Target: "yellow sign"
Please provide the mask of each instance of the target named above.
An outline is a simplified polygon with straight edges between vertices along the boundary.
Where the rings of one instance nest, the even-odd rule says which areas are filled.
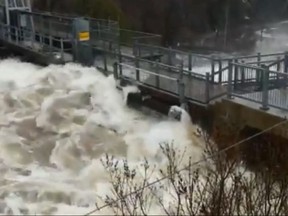
[[[80,32],[79,35],[79,41],[86,41],[90,40],[90,33],[88,32]]]

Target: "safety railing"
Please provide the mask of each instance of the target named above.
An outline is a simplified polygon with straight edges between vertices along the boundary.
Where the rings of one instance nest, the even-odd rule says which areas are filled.
[[[1,31],[0,37],[3,41],[28,49],[32,51],[40,53],[44,55],[54,57],[61,61],[66,62],[73,61],[72,52],[72,48],[66,48],[64,44],[72,41],[69,39],[58,38],[54,38],[50,35],[43,34],[36,32],[31,29],[21,27],[21,28],[0,24],[0,33]]]
[[[205,72],[210,71],[210,67],[207,71],[207,67],[209,67],[210,66],[211,58],[208,56],[183,51],[170,48],[166,47],[159,46],[151,44],[146,44],[140,42],[140,43],[136,44],[136,55],[140,57],[142,53],[146,53],[150,56],[160,57],[161,56],[162,63],[169,65],[179,65],[183,63],[183,67],[188,70],[200,74],[205,74]]]
[[[26,20],[26,23],[30,23],[30,27],[31,29],[33,25],[34,30],[42,34],[47,34],[51,35],[55,37],[69,38],[73,38],[73,29],[72,24],[73,20],[71,17],[59,16],[54,16],[50,14],[37,12],[19,11],[18,10],[19,21],[20,19],[20,15],[22,20]]]
[[[135,55],[135,45],[139,42],[147,44],[156,44],[160,45],[161,43],[161,36],[159,35],[142,32],[125,29],[116,28],[112,28],[104,26],[100,26],[96,29],[92,29],[91,32],[91,38],[93,45],[100,47],[98,48],[103,50],[109,48],[109,52],[114,50],[115,52],[120,49],[122,50],[122,54],[125,55],[131,55],[129,56]],[[102,46],[105,45],[105,47]]]
[[[286,72],[288,67],[288,55],[287,53],[283,53],[263,54],[259,53],[255,55],[235,57],[228,59],[211,58],[211,77],[213,82],[226,85],[228,82],[228,63],[231,59],[235,64],[241,63],[239,64],[245,64],[255,66],[265,65],[266,66],[271,70],[277,71],[280,72]]]
[[[165,93],[178,98],[179,96],[179,103],[182,104],[185,102],[185,86],[183,82],[182,81],[181,77],[177,78],[172,77],[162,74],[147,70],[139,67],[135,67],[127,64],[121,63],[114,63],[114,76],[116,80],[120,79],[129,81],[130,83],[143,85],[149,88],[156,89],[158,90],[156,91],[161,91],[165,92]]]
[[[271,70],[266,66],[262,63],[261,67],[251,65],[229,62],[229,68],[228,89],[227,93],[229,98],[235,97],[254,102],[260,104],[261,109],[266,110],[272,107],[288,111],[288,92],[287,88],[288,84],[288,74]]]
[[[115,78],[128,80],[134,83],[143,85],[150,88],[154,88],[155,90],[164,92],[171,95],[175,95],[180,98],[180,101],[192,101],[204,105],[206,105],[213,100],[217,98],[221,97],[226,94],[226,88],[215,84],[211,83],[211,76],[208,72],[204,75],[186,70],[183,65],[177,66],[172,66],[155,61],[152,61],[135,57],[131,57],[130,59],[125,62],[117,63],[117,69],[116,73],[114,67],[114,72]],[[180,96],[179,92],[175,88],[181,84],[181,94],[183,90],[183,92]],[[170,80],[177,80],[177,84],[176,84]]]

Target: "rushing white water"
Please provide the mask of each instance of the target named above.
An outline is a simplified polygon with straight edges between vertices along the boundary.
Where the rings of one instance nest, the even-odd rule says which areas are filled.
[[[166,163],[158,145],[164,142],[173,143],[175,148],[180,151],[187,150],[180,161],[185,162],[191,157],[193,161],[199,160],[202,156],[203,147],[200,140],[194,134],[197,129],[189,124],[190,120],[188,115],[183,115],[180,122],[163,117],[162,119],[146,115],[130,109],[125,104],[127,92],[134,88],[128,88],[122,92],[117,90],[115,81],[112,76],[106,77],[94,68],[85,68],[75,64],[69,64],[62,66],[39,67],[29,63],[24,63],[14,59],[0,60],[0,168],[1,172],[0,181],[0,213],[4,215],[9,214],[63,214],[74,215],[85,214],[93,209],[99,196],[104,196],[110,192],[109,178],[99,159],[106,153],[113,154],[118,159],[128,159],[128,163],[134,167],[140,167],[144,158],[159,169]],[[160,213],[157,209],[152,208],[151,213]],[[108,208],[99,213],[111,213]],[[157,179],[157,174],[150,179]],[[137,169],[141,172],[141,168]]]

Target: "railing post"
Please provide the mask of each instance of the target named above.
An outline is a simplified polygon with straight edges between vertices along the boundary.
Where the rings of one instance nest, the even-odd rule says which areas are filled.
[[[156,63],[155,69],[157,76],[155,77],[156,87],[159,88],[160,86],[159,70],[159,65],[158,61],[154,62]]]
[[[140,64],[138,56],[136,56],[135,59],[135,64],[136,72],[135,70],[136,74],[136,80],[139,81],[140,79],[140,69],[139,71]]]
[[[103,55],[103,59],[104,63],[103,61],[104,65],[104,71],[107,72],[108,71],[107,64],[107,53],[105,49],[104,50]]]
[[[172,51],[171,47],[169,47],[168,54],[168,65],[171,66],[172,66]],[[171,68],[169,66],[168,71],[171,72]]]
[[[280,72],[280,57],[278,56],[277,58],[276,71],[279,72]],[[279,81],[279,76],[278,72],[276,76],[277,78],[277,84]]]
[[[210,74],[208,71],[206,74],[205,90],[205,98],[206,104],[208,104],[210,100]]]
[[[245,82],[245,68],[243,67],[241,67],[241,84],[244,84]],[[244,64],[244,61],[242,61],[242,64]]]
[[[233,67],[232,60],[229,60],[228,63],[228,82],[227,91],[227,95],[228,99],[232,99],[232,86],[233,82],[232,84],[233,80]]]
[[[121,77],[123,73],[122,60],[122,55],[121,50],[119,47],[118,56],[119,69],[119,73]]]
[[[192,70],[192,55],[193,54],[189,53],[188,60],[188,68],[191,73]],[[190,72],[189,74],[191,74]]]
[[[19,27],[17,27],[15,28],[16,40],[16,44],[20,43],[19,42],[19,38],[20,40],[18,32],[19,31]]]
[[[219,63],[219,70],[218,83],[221,84],[222,82],[222,77],[223,71],[222,70],[223,66],[222,68],[223,64],[222,66],[222,61],[220,58]]]
[[[117,80],[119,79],[118,72],[118,65],[116,61],[113,65],[113,71],[114,79]]]
[[[35,42],[36,38],[35,37],[35,32],[33,27],[31,31],[30,29],[32,36],[31,40],[32,42],[32,49],[35,49]],[[62,57],[62,52],[61,55]]]
[[[63,38],[60,39],[60,45],[61,43],[60,47],[61,45],[61,60],[64,60],[64,49]]]
[[[288,52],[285,52],[284,59],[284,73],[288,73]]]
[[[268,89],[269,81],[269,70],[267,70],[267,66],[263,65],[261,65],[262,71],[261,69],[263,80],[262,97],[262,106],[259,108],[263,110],[267,110],[269,109],[268,105],[269,95],[269,87]]]
[[[215,62],[214,58],[212,58],[211,63],[211,80],[214,84],[215,76]]]
[[[237,87],[238,79],[238,65],[234,65],[234,89],[238,88]],[[235,63],[237,64],[238,63],[238,59],[235,59]]]
[[[178,89],[179,99],[180,105],[183,109],[184,108],[186,107],[185,102],[186,104],[185,97],[185,85],[183,79],[183,62],[181,62],[180,70],[179,72],[178,85]]]

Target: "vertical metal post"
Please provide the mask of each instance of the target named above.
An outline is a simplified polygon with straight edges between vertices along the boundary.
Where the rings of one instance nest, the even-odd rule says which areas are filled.
[[[238,70],[239,66],[238,65],[234,65],[234,89],[238,88],[237,87],[238,79]],[[238,64],[238,59],[235,59],[235,64]]]
[[[119,43],[118,47],[119,47],[118,53],[118,57],[119,69],[119,73],[121,77],[123,73],[122,60],[122,55],[120,45]]]
[[[210,75],[208,71],[206,74],[205,90],[205,98],[206,104],[208,104],[210,100]]]
[[[213,57],[211,60],[211,80],[214,84],[215,76],[215,61]]]
[[[18,32],[19,30],[19,26],[17,27],[15,27],[16,40],[16,44],[20,43],[19,42],[19,36]]]
[[[160,80],[159,73],[160,75],[159,66],[159,62],[157,61],[155,62],[156,66],[155,64],[155,69],[157,76],[155,77],[156,87],[159,88],[160,86]]]
[[[105,49],[104,50],[103,55],[104,67],[104,71],[107,72],[108,71],[107,60],[107,53]]]
[[[32,42],[32,48],[35,49],[35,42],[36,38],[34,28],[33,28],[30,30],[32,34],[32,38],[30,38]]]
[[[188,60],[188,67],[189,71],[192,71],[192,55],[193,54],[189,53]],[[190,72],[189,74],[191,74]]]
[[[64,49],[63,38],[60,39],[61,53],[61,60],[64,61]]]
[[[169,47],[168,54],[168,65],[171,66],[172,66],[172,52],[173,52],[171,48],[172,47]],[[171,72],[171,68],[169,66],[168,71]]]
[[[232,84],[233,80],[233,67],[232,60],[229,60],[228,63],[228,82],[227,91],[227,95],[228,99],[232,99],[232,88],[233,84],[232,86],[233,82]]]
[[[220,58],[219,63],[219,72],[218,83],[221,84],[222,82],[222,73],[223,75],[222,66],[222,61]]]
[[[267,110],[269,109],[268,105],[269,95],[269,87],[268,89],[269,81],[269,71],[265,65],[261,65],[262,71],[261,69],[263,79],[262,98],[262,106],[259,108],[263,110]]]
[[[183,62],[182,60],[179,73],[178,84],[178,88],[179,100],[181,107],[185,107],[185,86],[183,78]]]
[[[245,68],[243,67],[241,67],[241,84],[244,84],[245,82]],[[242,64],[244,64],[244,61],[242,61]]]
[[[140,81],[140,68],[139,70],[140,66],[139,58],[137,56],[135,57],[135,61],[136,75],[136,80],[139,81]]]
[[[280,57],[278,56],[277,58],[276,71],[279,72],[280,72]],[[279,77],[280,79],[279,74],[280,73],[277,73],[276,76],[277,83],[279,83]]]
[[[288,73],[288,52],[285,52],[284,59],[284,73]]]
[[[118,65],[116,61],[113,65],[113,71],[114,79],[117,80],[119,79],[118,72]]]
[[[262,75],[261,70],[256,70],[256,82],[260,84],[262,82],[261,79],[262,81],[261,75],[261,73]],[[261,57],[261,53],[257,53],[257,66],[260,67]]]
[[[183,61],[182,59],[179,70],[179,74],[178,79],[182,81],[183,80],[184,70],[183,65],[184,67]]]
[[[106,43],[104,43],[103,46],[103,57],[102,55],[103,59],[103,68],[106,73],[107,71],[107,58],[106,51],[107,53],[106,47]]]

